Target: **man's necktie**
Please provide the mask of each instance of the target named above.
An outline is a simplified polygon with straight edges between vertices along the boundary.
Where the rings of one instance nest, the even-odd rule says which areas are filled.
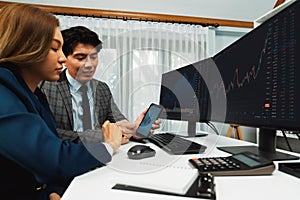
[[[92,129],[91,122],[91,118],[90,107],[88,98],[87,93],[88,87],[84,84],[80,87],[80,91],[82,92],[82,102],[83,116],[83,120],[82,118],[83,124],[83,130]]]

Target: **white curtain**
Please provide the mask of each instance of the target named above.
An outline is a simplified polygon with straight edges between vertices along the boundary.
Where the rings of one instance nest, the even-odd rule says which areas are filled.
[[[64,16],[58,15],[60,22],[61,30],[74,26],[80,25],[85,26],[94,31],[98,34],[103,43],[103,48],[99,55],[99,63],[95,78],[105,82],[109,85],[117,104],[123,113],[130,121],[134,121],[139,114],[152,102],[159,103],[161,74],[168,71],[190,64],[208,57],[210,52],[214,52],[215,33],[213,29],[196,25],[170,23],[138,21],[128,20],[85,17]],[[178,130],[178,124],[175,129]]]

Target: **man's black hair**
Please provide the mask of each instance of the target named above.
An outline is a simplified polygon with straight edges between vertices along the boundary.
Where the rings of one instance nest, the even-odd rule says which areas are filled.
[[[76,26],[62,31],[61,30],[64,41],[63,47],[63,51],[66,57],[69,55],[71,55],[73,52],[74,47],[80,43],[84,44],[88,44],[93,46],[97,49],[98,53],[102,48],[102,42],[99,38],[97,34],[89,29],[83,26]]]

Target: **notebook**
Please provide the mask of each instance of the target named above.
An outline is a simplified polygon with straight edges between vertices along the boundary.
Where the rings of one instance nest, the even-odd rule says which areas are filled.
[[[177,194],[185,194],[198,176],[198,170],[194,169],[175,167],[165,167],[153,172],[144,173],[136,174],[123,173],[119,173],[119,175],[112,178],[112,182],[116,184],[120,184],[130,186],[148,189]]]

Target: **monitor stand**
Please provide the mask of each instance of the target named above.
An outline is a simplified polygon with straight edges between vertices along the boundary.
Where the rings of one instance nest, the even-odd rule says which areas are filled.
[[[203,137],[208,135],[207,133],[201,132],[203,133],[199,132],[196,132],[196,121],[188,121],[188,126],[187,135],[183,135],[183,137]]]
[[[276,150],[276,141],[277,139],[276,130],[272,129],[263,129],[261,128],[259,132],[259,145],[257,146],[236,146],[216,147],[219,149],[228,153],[235,154],[247,151],[266,158],[273,161],[288,160],[295,160],[299,159],[299,157],[284,153],[277,151]]]

